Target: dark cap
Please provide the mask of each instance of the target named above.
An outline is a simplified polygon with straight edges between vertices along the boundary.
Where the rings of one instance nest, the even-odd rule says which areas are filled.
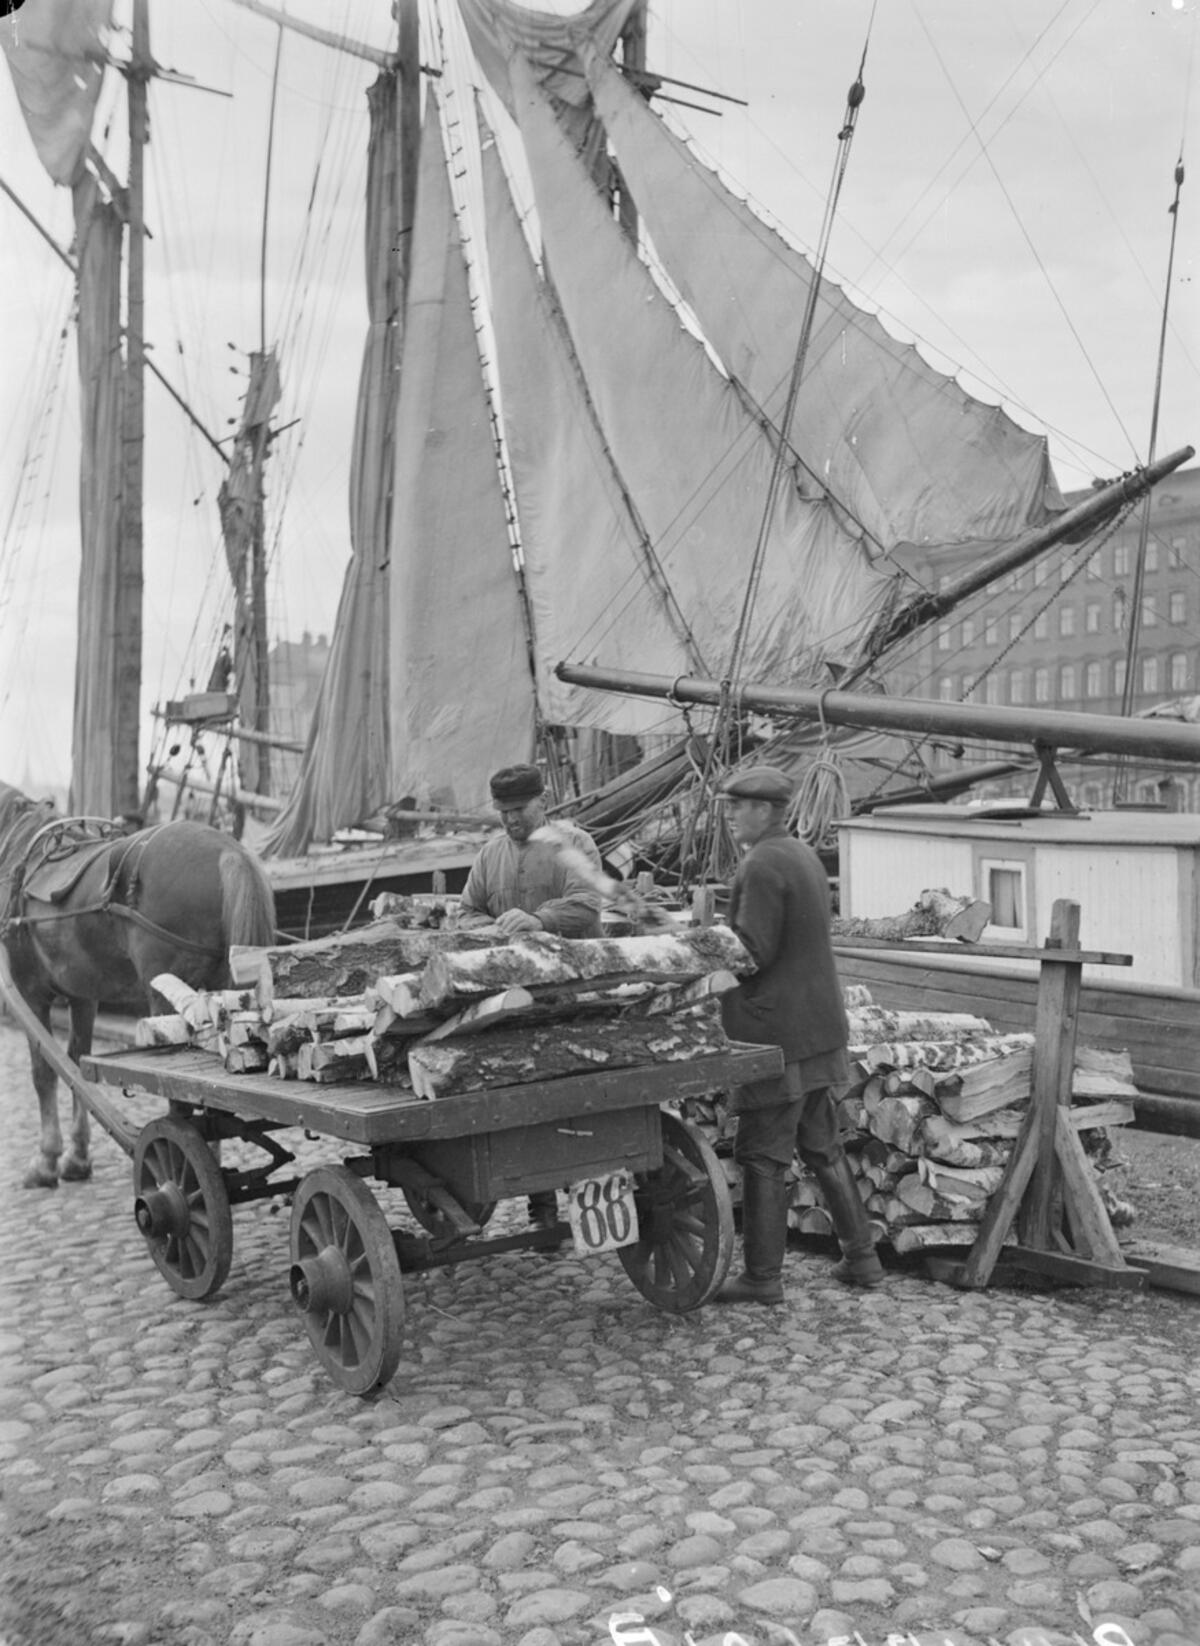
[[[721,795],[726,798],[746,798],[784,804],[792,799],[793,783],[782,770],[768,765],[756,765],[732,773],[721,786]]]
[[[512,802],[529,800],[540,796],[544,791],[543,777],[537,767],[530,765],[514,765],[495,772],[490,779],[490,789],[493,800],[497,802]]]

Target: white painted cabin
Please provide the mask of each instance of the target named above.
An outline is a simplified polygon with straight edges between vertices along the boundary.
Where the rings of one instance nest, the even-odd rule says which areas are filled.
[[[1188,989],[1200,988],[1200,814],[1126,811],[1073,815],[1048,810],[1033,816],[1001,817],[970,808],[927,805],[898,808],[839,824],[840,912],[853,917],[896,915],[910,906],[924,888],[939,887],[991,903],[994,921],[981,940],[989,944],[1039,944],[1047,939],[1053,901],[1066,897],[1080,905],[1082,948],[1133,955],[1131,968],[1087,967],[1084,978],[1101,984],[1116,981]]]

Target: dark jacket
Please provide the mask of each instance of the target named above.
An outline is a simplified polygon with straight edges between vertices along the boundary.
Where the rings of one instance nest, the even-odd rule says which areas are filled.
[[[747,852],[732,881],[728,919],[759,969],[721,999],[724,1027],[731,1039],[780,1046],[788,1064],[847,1046],[848,1024],[831,943],[829,884],[817,853],[779,826],[772,828]]]

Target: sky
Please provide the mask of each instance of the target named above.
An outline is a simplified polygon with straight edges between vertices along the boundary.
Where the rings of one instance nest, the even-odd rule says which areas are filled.
[[[830,244],[830,272],[889,327],[972,391],[1047,437],[1060,486],[1069,491],[1145,460],[1150,436],[1178,157],[1196,173],[1181,192],[1156,447],[1160,456],[1200,437],[1200,235],[1193,85],[1200,76],[1200,0],[749,0],[651,0],[649,67],[733,99],[722,102],[674,85],[663,89],[718,113],[662,104],[668,117],[774,225],[806,249],[817,243],[849,87],[863,60],[866,91]],[[155,360],[215,438],[228,438],[239,411],[248,354],[266,341],[280,349],[284,394],[268,483],[271,641],[330,633],[348,553],[347,475],[364,319],[362,226],[368,63],[298,38],[224,0],[150,0],[151,47],[158,64],[192,80],[152,84],[148,188],[147,332]],[[0,779],[38,789],[68,780],[78,546],[78,431],[69,274],[6,196],[0,199]],[[158,734],[151,706],[205,684],[229,607],[215,501],[223,465],[154,381],[147,382],[143,762]],[[0,66],[0,176],[62,246],[70,241],[70,200],[38,166],[5,69]],[[288,11],[382,48],[391,44],[389,0],[287,0]],[[95,130],[114,171],[125,174],[121,83],[110,75]],[[277,50],[280,56],[273,129],[269,114]]]

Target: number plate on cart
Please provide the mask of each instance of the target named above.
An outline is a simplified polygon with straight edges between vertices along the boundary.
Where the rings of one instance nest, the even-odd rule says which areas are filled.
[[[567,1214],[572,1232],[574,1249],[583,1256],[611,1250],[636,1242],[639,1237],[632,1173],[621,1171],[604,1178],[583,1180],[571,1185],[567,1193]]]

